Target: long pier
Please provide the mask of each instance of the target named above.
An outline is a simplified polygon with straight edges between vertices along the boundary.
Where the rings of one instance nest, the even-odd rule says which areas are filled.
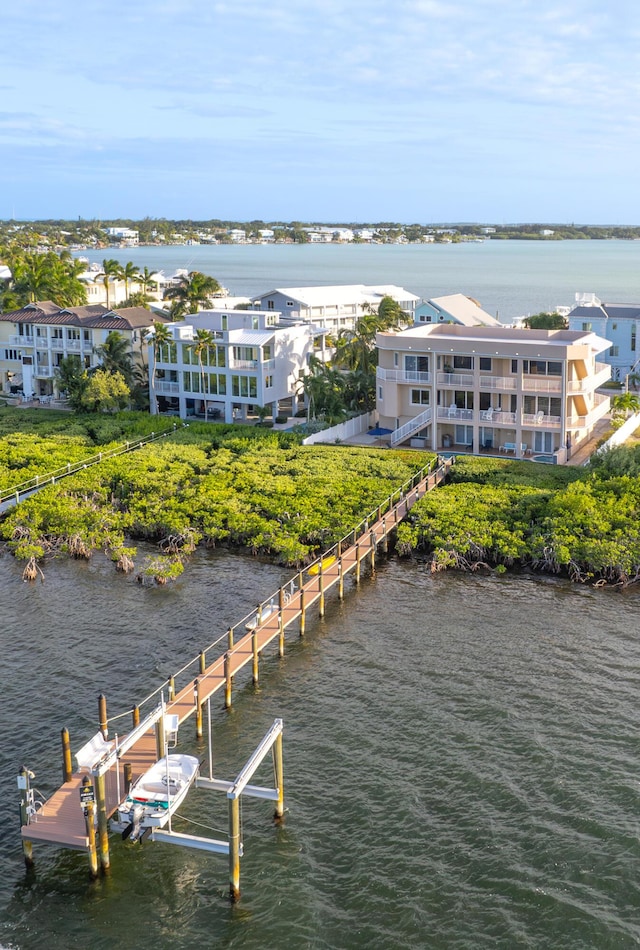
[[[253,682],[258,683],[261,653],[277,638],[279,655],[284,656],[286,630],[297,624],[299,635],[304,637],[308,610],[316,606],[319,617],[324,615],[326,594],[337,586],[339,599],[344,598],[344,578],[353,573],[358,586],[363,568],[374,571],[379,548],[386,553],[389,537],[417,501],[445,479],[454,459],[438,459],[436,464],[427,466],[394,493],[348,534],[274,593],[152,693],[140,705],[156,704],[145,719],[140,720],[140,707],[121,715],[132,718],[131,727],[111,745],[115,754],[107,755],[108,764],[101,768],[99,756],[92,768],[73,772],[68,732],[62,729],[63,785],[45,802],[29,801],[25,791],[29,786],[29,773],[23,769],[18,777],[23,799],[21,803],[23,850],[27,864],[32,863],[32,842],[43,842],[99,854],[103,871],[109,868],[108,820],[127,793],[129,786],[165,754],[166,740],[164,729],[169,717],[176,717],[180,725],[194,715],[196,738],[203,736],[203,711],[215,693],[223,691],[225,708],[231,707],[234,677],[250,663]],[[88,773],[94,779],[97,811],[98,845],[91,842],[92,835],[81,804],[81,789]],[[122,717],[107,718],[105,697],[100,697],[99,709],[100,731],[94,740],[105,749],[109,726]],[[195,665],[197,669],[184,686],[176,692],[176,679],[186,674]],[[206,657],[215,650],[217,654],[211,661]]]

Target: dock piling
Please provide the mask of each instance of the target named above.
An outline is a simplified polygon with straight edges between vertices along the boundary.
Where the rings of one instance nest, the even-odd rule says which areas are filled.
[[[95,880],[98,876],[98,859],[96,847],[95,820],[95,803],[90,795],[91,787],[91,781],[89,777],[85,775],[82,782],[81,795],[81,802],[83,794],[87,796],[87,800],[83,802],[83,806],[85,821],[86,834],[88,841],[88,852],[90,872],[90,877]]]
[[[300,588],[300,629],[299,633],[300,637],[304,637],[305,633],[306,619],[305,594],[305,590],[302,585]]]
[[[278,797],[274,817],[276,821],[282,820],[284,813],[284,785],[283,762],[283,739],[281,731],[276,738],[273,748],[275,786],[278,791]]]
[[[107,711],[106,698],[104,694],[100,694],[98,701],[99,723],[99,727],[106,741],[108,738],[108,728]]]
[[[195,711],[196,733],[196,738],[200,740],[203,736],[203,716],[202,705],[200,697],[200,683],[198,677],[194,681],[194,693]]]
[[[140,719],[140,710],[138,705],[134,705],[132,709],[132,722],[133,728],[139,725]]]
[[[240,829],[239,798],[229,798],[229,872],[230,878],[229,897],[232,902],[238,901],[240,897],[240,889],[239,885],[240,875]]]
[[[20,816],[21,826],[26,826],[29,822],[29,807],[33,800],[33,796],[30,786],[30,780],[34,775],[23,764],[19,771],[17,780],[18,788],[20,791]],[[22,840],[22,847],[25,866],[29,869],[34,866],[32,842],[24,837]]]
[[[106,802],[106,785],[104,773],[99,773],[94,777],[97,810],[98,828],[98,840],[100,864],[103,873],[108,873],[110,866],[110,861],[108,835],[108,822]]]
[[[225,700],[224,705],[226,709],[231,708],[232,702],[232,687],[231,664],[231,660],[229,652],[226,652],[224,656],[225,695]]]
[[[285,595],[284,587],[280,586],[279,591],[279,630],[278,651],[279,657],[284,657],[285,647],[285,636],[284,617]]]
[[[252,680],[254,685],[258,684],[259,676],[259,662],[258,641],[257,630],[255,627],[252,632]]]
[[[63,758],[63,783],[68,783],[71,781],[73,772],[71,751],[70,744],[70,738],[68,729],[66,727],[61,730],[61,738]]]

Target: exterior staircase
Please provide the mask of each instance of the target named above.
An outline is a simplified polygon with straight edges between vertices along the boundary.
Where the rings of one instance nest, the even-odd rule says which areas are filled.
[[[430,422],[432,417],[432,409],[429,407],[421,413],[392,432],[390,439],[390,446],[395,447],[414,435]]]

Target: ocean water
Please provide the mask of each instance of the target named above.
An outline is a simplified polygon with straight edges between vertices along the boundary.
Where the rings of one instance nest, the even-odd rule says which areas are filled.
[[[47,794],[60,778],[59,729],[68,725],[74,750],[96,730],[97,695],[106,693],[110,714],[130,707],[277,586],[287,574],[271,564],[223,552],[201,552],[192,558],[182,578],[166,589],[143,589],[98,555],[88,563],[53,562],[45,567],[45,583],[23,584],[18,565],[7,556],[0,558],[1,646],[3,661],[0,762],[5,806],[0,814],[0,946],[23,950],[78,947],[171,950],[175,948],[388,948],[622,950],[640,944],[640,768],[638,764],[640,692],[639,591],[604,591],[528,576],[431,575],[419,562],[387,560],[356,589],[349,584],[343,604],[329,596],[326,617],[309,622],[305,639],[290,631],[284,660],[265,650],[258,687],[239,676],[231,713],[221,710],[222,698],[212,708],[215,775],[232,779],[275,717],[284,718],[285,821],[274,826],[269,804],[247,799],[242,812],[244,850],[239,904],[229,904],[227,859],[148,842],[138,846],[112,838],[112,873],[90,884],[85,855],[35,844],[36,872],[26,875],[20,851],[15,774],[23,762],[36,772],[35,785]],[[220,837],[226,830],[225,796],[194,790],[181,809],[180,830]],[[188,725],[181,730],[181,751],[207,754]],[[269,784],[269,769],[255,780]]]
[[[640,240],[536,242],[491,240],[480,243],[417,245],[217,245],[153,247],[120,250],[82,251],[77,253],[99,263],[107,256],[171,274],[178,268],[201,271],[216,277],[234,295],[254,296],[279,287],[343,284],[396,284],[425,299],[458,292],[475,298],[487,312],[507,322],[515,317],[572,305],[576,292],[592,292],[607,302],[638,302],[640,298]]]

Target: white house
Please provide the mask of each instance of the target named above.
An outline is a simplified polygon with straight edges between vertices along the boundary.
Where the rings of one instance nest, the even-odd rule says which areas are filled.
[[[575,293],[575,305],[568,315],[569,329],[586,332],[592,331],[612,342],[610,348],[602,358],[612,367],[612,378],[623,382],[629,374],[637,370],[640,363],[639,337],[640,333],[640,304],[616,303],[603,303],[594,293]]]
[[[510,453],[518,457],[538,453],[562,463],[569,459],[573,448],[592,434],[595,425],[609,410],[609,397],[599,394],[596,389],[610,377],[610,367],[596,358],[608,349],[610,342],[591,332],[572,332],[568,330],[525,330],[512,328],[434,324],[414,326],[400,333],[378,333],[377,404],[380,426],[391,430],[391,445],[411,442],[436,450],[456,447],[477,453],[482,451]]]
[[[125,227],[109,227],[104,230],[111,241],[117,241],[125,246],[130,247],[138,246],[139,242],[139,231]]]
[[[326,329],[335,335],[342,329],[353,329],[357,320],[378,307],[384,296],[389,296],[398,302],[410,322],[414,319],[415,306],[421,298],[395,285],[374,286],[360,285],[339,285],[335,286],[278,288],[252,298],[253,307],[265,311],[280,311],[283,320],[303,321]]]
[[[303,322],[282,325],[276,312],[209,310],[191,314],[182,321],[167,324],[172,338],[170,344],[160,347],[156,358],[154,345],[149,346],[149,360],[152,413],[156,411],[156,396],[159,411],[176,414],[183,418],[205,415],[205,398],[208,419],[221,418],[228,422],[245,418],[251,408],[270,406],[274,417],[288,404],[294,414],[297,408],[299,375],[307,372],[309,360],[314,351],[314,342],[324,332]],[[209,331],[215,341],[204,350],[199,360],[194,344],[198,329]]]

